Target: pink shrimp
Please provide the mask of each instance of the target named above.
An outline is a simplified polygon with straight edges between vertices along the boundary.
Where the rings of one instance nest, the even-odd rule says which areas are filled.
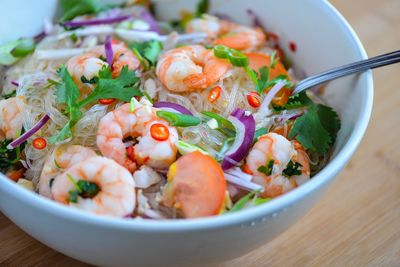
[[[220,77],[228,71],[231,65],[228,61],[222,59],[216,58],[211,50],[207,50],[203,46],[197,45],[191,45],[170,50],[160,58],[156,71],[158,77],[165,87],[174,92],[187,92],[195,90],[208,88],[218,81]]]
[[[136,164],[145,164],[151,167],[158,168],[167,168],[171,163],[175,161],[177,152],[176,143],[178,140],[178,134],[176,128],[170,126],[166,121],[159,119],[156,115],[156,109],[149,106],[138,103],[133,111],[130,110],[130,104],[127,103],[112,111],[105,115],[101,120],[99,124],[99,128],[97,134],[97,145],[103,156],[111,158],[132,172],[137,168]],[[153,124],[161,124],[166,127],[169,134],[167,139],[162,141],[154,139],[150,130]],[[139,138],[138,143],[133,146],[133,153],[128,154],[123,140],[128,137]]]
[[[294,188],[299,184],[303,183],[310,179],[310,170],[308,158],[303,149],[299,147],[299,143],[295,145],[281,135],[274,133],[269,133],[260,137],[253,147],[246,159],[247,167],[250,172],[254,175],[253,180],[254,182],[264,186],[264,191],[261,195],[264,197],[276,197]],[[291,164],[290,168],[297,170],[292,174],[288,175],[286,171],[289,166]],[[297,162],[299,165],[295,166]]]
[[[21,132],[22,127],[23,119],[22,113],[17,103],[17,98],[15,97],[5,99],[0,101],[0,137],[8,139],[15,139]]]

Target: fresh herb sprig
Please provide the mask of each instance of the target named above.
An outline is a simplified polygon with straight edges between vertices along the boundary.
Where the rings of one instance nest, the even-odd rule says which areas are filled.
[[[163,44],[159,41],[153,40],[152,41],[142,42],[136,42],[129,45],[129,49],[130,48],[141,63],[142,67],[146,70],[150,69],[152,66],[156,66],[159,56],[163,48]]]
[[[316,104],[311,101],[305,93],[303,93],[292,97],[286,105],[290,107],[300,107],[304,106],[306,110],[304,114],[296,119],[289,133],[288,137],[291,139],[295,138],[305,148],[318,153],[318,154],[322,155],[326,153],[331,145],[335,142],[337,134],[341,125],[340,119],[337,113],[331,108],[322,104]]]
[[[100,190],[100,188],[96,183],[84,180],[80,180],[76,181],[75,180],[71,175],[67,174],[68,179],[70,180],[73,185],[74,185],[75,189],[69,191],[69,202],[72,203],[77,203],[78,201],[78,197],[87,198],[92,198],[96,196]]]
[[[123,67],[119,76],[113,80],[112,76],[110,66],[103,66],[99,73],[96,87],[89,96],[78,102],[80,95],[80,93],[71,76],[68,72],[64,65],[59,69],[58,74],[62,81],[56,84],[56,101],[60,104],[66,104],[65,113],[69,115],[69,120],[65,126],[61,129],[59,133],[47,139],[49,143],[56,143],[65,140],[72,136],[72,129],[82,116],[83,115],[80,109],[88,104],[98,101],[99,99],[112,98],[127,102],[134,96],[140,96],[142,95],[137,85],[136,85],[139,79],[132,70],[128,70],[127,66]]]

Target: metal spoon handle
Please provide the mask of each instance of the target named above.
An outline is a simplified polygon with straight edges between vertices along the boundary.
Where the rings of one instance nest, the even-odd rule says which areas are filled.
[[[296,85],[293,93],[295,94],[307,89],[334,79],[353,74],[380,67],[400,62],[400,50],[385,54],[368,59],[359,61],[339,67],[330,70],[314,75],[302,80]]]

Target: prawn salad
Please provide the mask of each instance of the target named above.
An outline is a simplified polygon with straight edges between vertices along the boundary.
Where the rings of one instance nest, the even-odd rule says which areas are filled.
[[[71,1],[59,0],[64,13],[56,26],[46,21],[44,32],[33,38],[22,38],[0,46],[0,63],[2,67],[2,96],[0,102],[0,170],[20,185],[54,201],[91,213],[124,218],[174,219],[221,215],[260,205],[305,183],[326,164],[340,126],[339,116],[314,93],[291,95],[296,80],[279,45],[277,36],[263,29],[253,12],[248,11],[255,23],[251,26],[239,25],[226,16],[217,17],[207,14],[208,1],[201,1],[195,13],[185,13],[180,21],[166,22],[156,21],[151,11],[151,5],[145,1],[135,1],[119,6],[105,6],[94,0]]]

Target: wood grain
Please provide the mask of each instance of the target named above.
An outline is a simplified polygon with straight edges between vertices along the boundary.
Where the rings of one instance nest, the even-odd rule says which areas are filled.
[[[375,99],[372,119],[366,134],[358,150],[347,167],[339,176],[323,199],[308,215],[282,235],[259,249],[241,258],[222,264],[221,267],[276,266],[400,266],[400,143],[398,138],[400,131],[400,65],[395,65],[374,71],[375,87]],[[400,48],[400,0],[332,0],[331,2],[340,10],[353,26],[361,38],[369,55],[376,55]],[[56,252],[36,241],[27,235],[0,213],[0,266],[88,266]]]

